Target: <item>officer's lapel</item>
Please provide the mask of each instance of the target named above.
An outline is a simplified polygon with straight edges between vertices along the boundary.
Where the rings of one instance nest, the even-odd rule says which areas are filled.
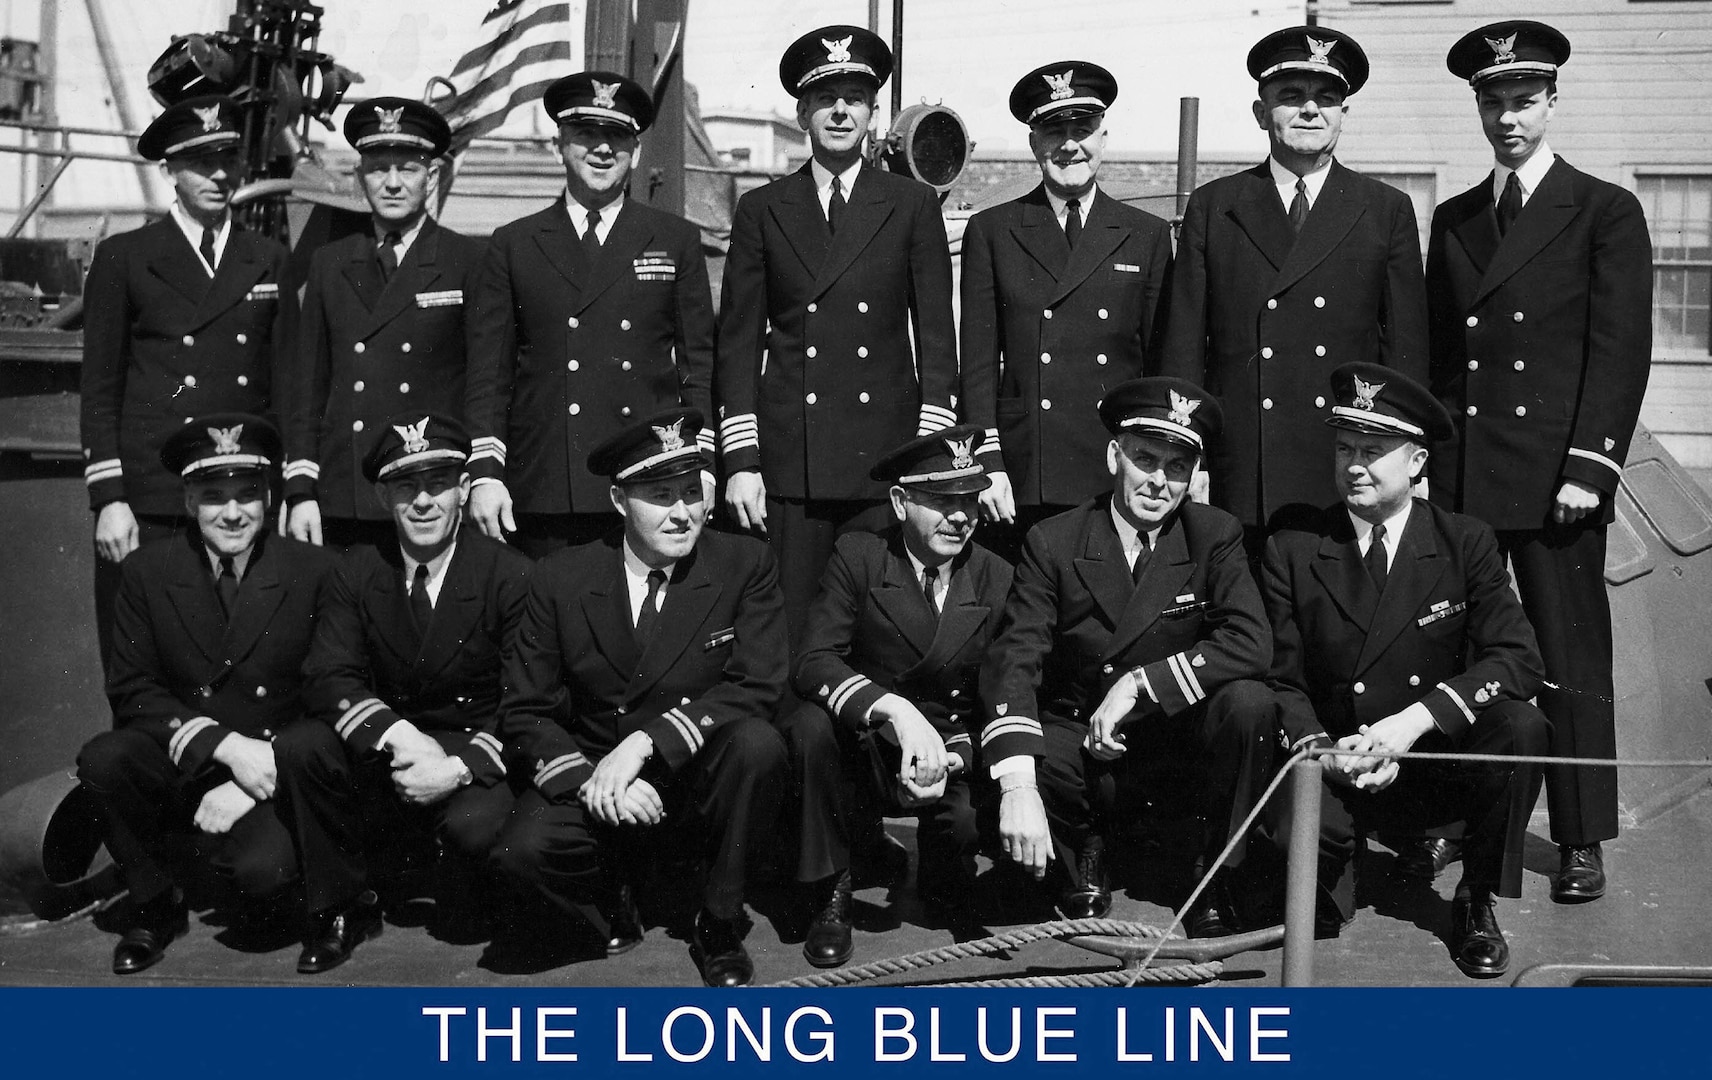
[[[674,567],[674,579],[669,586],[652,635],[625,695],[633,700],[645,693],[669,671],[688,647],[692,646],[698,636],[706,633],[710,611],[723,592],[721,585],[712,578],[703,562],[693,552]]]
[[[1156,548],[1152,552],[1105,653],[1108,658],[1123,654],[1132,644],[1158,621],[1161,612],[1175,605],[1175,598],[1182,594],[1197,565],[1190,557],[1182,517],[1178,514],[1158,535]]]
[[[194,304],[199,304],[210,289],[211,281],[195,250],[176,223],[169,217],[153,227],[160,231],[160,242],[153,247],[147,261],[148,271]]]
[[[1356,672],[1364,670],[1382,656],[1413,619],[1429,593],[1435,590],[1449,563],[1440,555],[1426,503],[1417,502],[1413,507],[1388,573],[1385,591],[1380,597],[1357,663]]]
[[[285,598],[286,593],[278,576],[277,556],[272,545],[264,540],[259,545],[241,581],[235,609],[228,623],[221,647],[227,659],[235,660],[248,655],[267,631],[276,611]]]
[[[633,208],[633,201],[627,198],[589,270],[588,277],[579,299],[571,310],[579,314],[608,289],[622,279],[634,280],[635,272],[633,262],[654,235]]]
[[[1120,247],[1128,235],[1128,230],[1115,220],[1111,196],[1101,195],[1093,200],[1076,246],[1071,252],[1049,304],[1056,304],[1081,284]]]
[[[781,182],[781,195],[769,208],[786,240],[811,275],[817,274],[826,261],[831,242],[831,234],[819,204],[810,166],[805,164],[800,171]]]
[[[188,638],[205,660],[215,662],[221,653],[221,643],[224,632],[224,621],[209,562],[199,535],[193,527],[189,531],[187,543],[180,545],[173,553],[174,566],[167,576],[169,581],[168,595],[182,622]]]
[[[925,655],[933,644],[936,627],[903,545],[901,535],[889,545],[884,576],[880,584],[871,594],[875,607],[892,624],[918,657]]]
[[[973,573],[970,568],[971,548],[967,546],[950,565],[952,574],[931,646],[919,662],[898,675],[899,682],[944,668],[960,653],[967,642],[985,623],[990,613],[990,607],[979,602],[974,586]]]
[[[624,681],[630,681],[636,672],[640,653],[636,646],[628,592],[623,565],[622,544],[621,540],[612,546],[604,557],[610,560],[610,570],[597,579],[597,584],[579,598],[590,639]]]
[[[549,212],[538,216],[535,242],[542,255],[561,277],[574,288],[582,289],[588,272],[586,257],[582,250],[582,241],[573,227],[568,211],[562,198],[549,208]]]
[[[379,582],[364,582],[370,596],[360,598],[361,603],[375,612],[374,628],[380,639],[380,645],[392,654],[399,668],[411,667],[421,651],[421,634],[410,606],[402,556],[397,544],[376,547],[386,566],[386,571]]]
[[[1368,209],[1365,201],[1356,196],[1351,172],[1334,161],[1329,168],[1327,177],[1309,215],[1269,290],[1273,293],[1282,292],[1305,276],[1334,252]]]
[[[852,194],[837,231],[833,236],[827,259],[816,275],[813,291],[814,296],[821,295],[854,263],[895,210],[895,206],[882,195],[874,170],[864,168],[858,175]]]
[[[1282,268],[1297,238],[1293,232],[1272,180],[1269,166],[1263,162],[1259,167],[1244,174],[1248,179],[1239,195],[1227,213],[1274,268]]]
[[[1573,170],[1559,158],[1547,173],[1538,190],[1530,197],[1508,232],[1499,243],[1470,306],[1476,305],[1529,262],[1557,237],[1581,211],[1573,192]]]
[[[259,256],[258,246],[260,239],[257,235],[240,230],[234,226],[229,233],[226,247],[211,285],[198,305],[191,330],[198,329],[242,301],[270,266]],[[276,294],[268,303],[277,304],[285,301]]]
[[[1116,627],[1121,621],[1134,586],[1120,540],[1110,519],[1109,498],[1102,498],[1095,503],[1084,529],[1081,555],[1074,559],[1075,572],[1112,626]]]
[[[1352,623],[1364,632],[1371,626],[1379,598],[1360,555],[1353,526],[1346,511],[1340,505],[1327,512],[1332,515],[1331,526],[1323,536],[1312,571],[1332,600]]]
[[[1013,236],[1020,247],[1034,259],[1056,280],[1060,277],[1070,259],[1070,248],[1052,210],[1043,185],[1039,186],[1022,198],[1020,219],[1011,229]]]
[[[385,285],[385,281],[378,260],[377,248],[370,231],[355,236],[351,253],[341,270],[344,280],[365,310],[372,312],[379,302]]]
[[[1473,267],[1484,276],[1498,249],[1500,238],[1496,225],[1495,208],[1491,195],[1492,177],[1490,172],[1482,186],[1483,198],[1460,204],[1464,207],[1466,216],[1450,225],[1449,230],[1465,250]]]
[[[415,664],[418,675],[430,682],[455,659],[457,653],[467,639],[482,610],[482,602],[469,543],[454,548],[429,625],[422,638]]]
[[[426,291],[441,274],[435,263],[437,255],[437,226],[431,220],[425,221],[415,240],[381,293],[377,304],[372,305],[368,325],[361,336],[366,338],[387,323],[414,307],[417,293]]]

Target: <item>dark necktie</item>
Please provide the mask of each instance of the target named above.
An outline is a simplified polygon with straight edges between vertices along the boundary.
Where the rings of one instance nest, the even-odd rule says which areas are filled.
[[[382,271],[383,279],[389,279],[396,271],[399,265],[398,261],[397,246],[401,239],[401,234],[395,231],[387,232],[379,245],[378,258]]]
[[[233,558],[229,556],[222,556],[219,561],[219,575],[217,581],[217,590],[224,614],[229,621],[235,609],[239,586]]]
[[[214,242],[214,229],[204,228],[198,249],[201,256],[208,266],[211,272],[217,269],[217,260]]]
[[[428,589],[429,571],[426,564],[418,564],[414,572],[412,585],[410,591],[410,605],[419,630],[426,630],[433,612],[433,606]]]
[[[1151,550],[1146,535],[1138,535],[1138,546],[1136,552],[1136,556],[1131,568],[1132,582],[1138,584],[1150,560]]]
[[[587,226],[582,239],[585,252],[592,260],[599,252],[601,248],[601,242],[598,231],[601,218],[598,210],[590,210],[588,215]]]
[[[846,202],[843,193],[841,178],[835,175],[831,182],[831,192],[828,204],[827,219],[830,232],[836,234],[838,228],[846,206]]]
[[[929,609],[937,619],[941,612],[936,592],[936,587],[939,571],[937,567],[925,567],[923,573],[923,595]]]
[[[1497,226],[1501,237],[1505,235],[1513,224],[1522,209],[1521,189],[1516,173],[1512,172],[1508,177],[1496,208]]]
[[[1368,572],[1374,583],[1378,593],[1383,593],[1388,574],[1388,561],[1384,542],[1386,534],[1385,526],[1381,524],[1375,526],[1372,532],[1369,549],[1365,557],[1365,562]]]
[[[655,569],[648,572],[647,579],[647,590],[638,614],[635,633],[638,647],[645,650],[654,632],[658,617],[659,594],[667,579],[663,571]]]
[[[1305,179],[1298,178],[1295,187],[1295,194],[1289,208],[1289,218],[1293,231],[1299,234],[1306,222],[1310,209]]]
[[[1065,235],[1069,247],[1073,250],[1081,234],[1083,222],[1081,217],[1078,199],[1071,199],[1067,201],[1066,210]]]

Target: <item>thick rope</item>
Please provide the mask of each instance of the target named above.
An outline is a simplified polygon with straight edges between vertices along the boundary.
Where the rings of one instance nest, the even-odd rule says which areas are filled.
[[[1137,982],[1159,984],[1172,983],[1211,982],[1222,974],[1223,964],[1220,960],[1202,963],[1186,964],[1157,968],[1126,970],[1109,970],[1079,973],[934,984],[936,988],[1041,988],[1134,986]]]

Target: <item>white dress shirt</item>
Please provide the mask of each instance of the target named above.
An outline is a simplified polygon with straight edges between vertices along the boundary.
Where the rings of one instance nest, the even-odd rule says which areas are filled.
[[[818,201],[824,215],[828,213],[831,199],[831,184],[834,174],[817,160],[811,159],[811,174],[815,182]],[[847,203],[850,199],[862,164],[859,159],[855,164],[837,175],[840,181],[842,194]]]
[[[624,569],[625,573],[632,627],[637,625],[647,593],[647,577],[652,570],[659,569],[667,578],[658,589],[655,609],[656,613],[663,609],[675,562],[659,568],[650,567],[634,553],[626,539],[622,544]]]
[[[1288,211],[1295,198],[1295,188],[1299,176],[1269,157],[1268,162],[1271,176],[1284,208]],[[1315,205],[1328,176],[1331,162],[1329,160],[1326,165],[1301,177],[1305,183],[1309,210]]]
[[[1509,176],[1513,173],[1517,176],[1521,193],[1521,201],[1524,206],[1542,182],[1555,161],[1555,157],[1549,146],[1543,140],[1532,156],[1518,169],[1512,169],[1500,163],[1495,163],[1493,177],[1493,197],[1495,205],[1501,197]]]
[[[1387,570],[1394,564],[1397,551],[1412,508],[1413,498],[1409,498],[1399,512],[1384,520],[1385,534],[1383,541],[1386,557]],[[1346,509],[1356,533],[1358,549],[1364,560],[1371,547],[1375,525],[1352,513]]]
[[[600,219],[596,229],[597,238],[604,245],[625,202],[622,192],[616,199],[599,209]],[[581,238],[585,235],[590,211],[574,198],[567,189],[564,197],[567,209],[577,236]]]
[[[431,605],[436,605],[456,544],[455,535],[453,541],[444,551],[425,564],[428,568],[428,576],[426,586]],[[412,558],[406,553],[401,552],[404,566],[404,583],[407,594],[413,587],[416,567],[423,564]]]
[[[189,216],[175,199],[169,209],[170,216],[184,234],[202,266],[211,278],[215,273],[215,267],[209,265],[201,256],[200,247],[205,227]],[[223,260],[231,229],[232,218],[228,212],[214,232],[213,246],[217,263]]]

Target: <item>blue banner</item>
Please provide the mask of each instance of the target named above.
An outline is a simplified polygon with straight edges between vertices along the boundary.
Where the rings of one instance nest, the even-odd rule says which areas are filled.
[[[1012,991],[889,989],[827,991],[336,989],[226,989],[0,989],[0,1040],[6,1076],[148,1078],[497,1077],[674,1075],[812,1077],[897,1075],[931,1069],[943,1077],[1019,1075],[1207,1075],[1432,1077],[1704,1077],[1712,1074],[1706,1019],[1712,1012],[1712,989],[1428,990],[1413,989]]]

